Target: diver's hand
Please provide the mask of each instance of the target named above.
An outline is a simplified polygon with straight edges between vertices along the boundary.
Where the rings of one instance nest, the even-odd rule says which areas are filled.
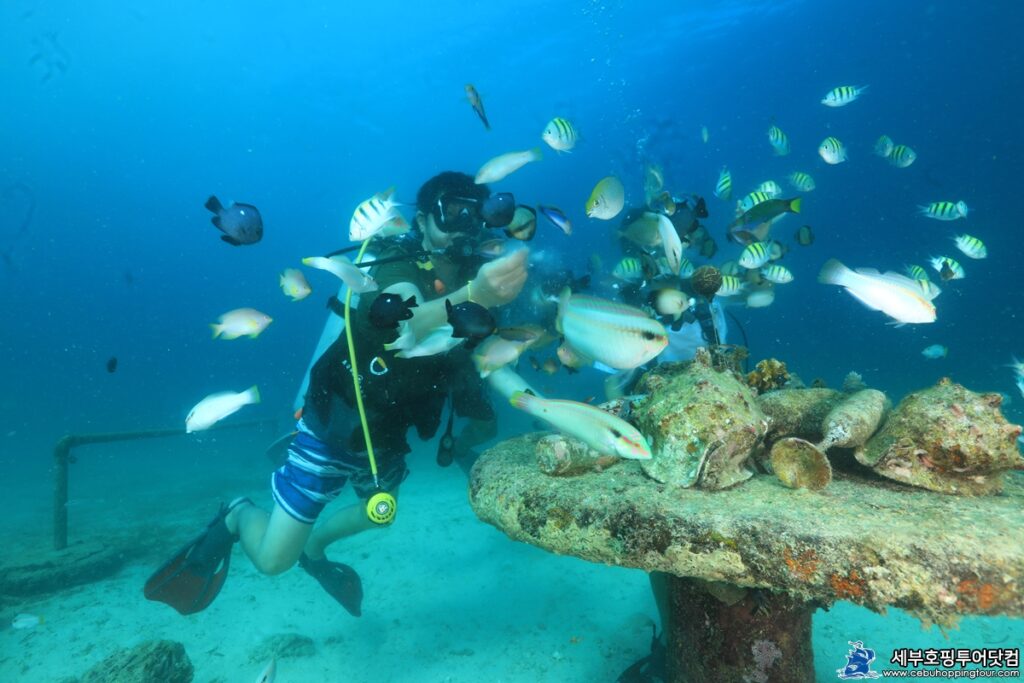
[[[515,299],[522,289],[526,281],[527,275],[526,267],[528,254],[528,249],[522,249],[513,253],[485,264],[479,270],[476,277],[471,281],[471,300],[488,308],[499,306]]]

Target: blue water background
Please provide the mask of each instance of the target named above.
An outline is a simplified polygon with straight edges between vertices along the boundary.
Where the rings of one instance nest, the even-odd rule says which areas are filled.
[[[0,248],[12,257],[0,266],[0,461],[3,489],[32,512],[45,511],[50,448],[65,433],[180,426],[190,406],[210,392],[260,385],[264,403],[244,414],[285,418],[326,314],[322,302],[336,286],[329,274],[306,271],[316,293],[293,304],[278,290],[278,273],[303,258],[345,245],[349,216],[358,202],[391,185],[410,203],[420,182],[442,169],[473,171],[495,154],[540,145],[539,133],[553,115],[570,117],[584,137],[572,155],[552,152],[499,184],[525,202],[560,205],[577,223],[570,238],[543,224],[532,247],[554,250],[581,273],[595,251],[614,264],[613,225],[585,218],[582,206],[595,182],[610,172],[622,176],[633,204],[643,200],[637,141],[649,135],[645,154],[664,165],[671,190],[705,194],[713,213],[706,223],[723,248],[716,262],[735,257],[721,237],[732,207],[710,196],[722,164],[732,169],[736,194],[799,169],[813,174],[819,188],[805,196],[803,215],[784,219],[777,234],[786,241],[802,222],[812,225],[818,240],[806,250],[795,246],[784,262],[797,276],[766,310],[733,309],[746,328],[754,359],[779,356],[807,381],[819,376],[836,386],[851,369],[896,399],[947,374],[971,388],[1011,394],[1007,415],[1020,422],[1024,403],[1005,364],[1024,353],[1020,312],[1021,53],[1018,43],[1023,10],[1016,3],[888,2],[519,2],[511,3],[228,3],[6,2],[0,8],[0,187],[25,183],[38,201],[29,233],[17,234],[23,202],[15,194],[0,204]],[[944,286],[935,325],[894,327],[838,289],[814,282],[822,262],[834,256],[851,265],[895,269],[940,254],[953,255],[967,268],[967,279]],[[254,247],[231,248],[219,240],[202,203],[210,193],[260,207],[267,236]],[[213,342],[206,324],[242,305],[264,310],[275,320],[257,341]],[[916,216],[917,204],[962,198],[972,209],[968,219],[951,225]],[[871,153],[881,133],[914,148],[920,157],[909,169],[896,169]],[[990,257],[974,263],[954,250],[951,236],[964,230],[986,241]],[[829,88],[871,84],[862,100],[831,110],[818,102]],[[834,134],[849,147],[849,162],[829,167],[816,155],[817,145]],[[464,84],[476,84],[494,129],[486,133],[463,97]],[[774,120],[790,136],[792,155],[774,157],[765,133]],[[594,393],[599,377],[559,384],[574,399]],[[934,342],[950,347],[947,360],[927,361],[919,352]],[[507,415],[503,436],[528,423]],[[555,386],[523,365],[527,380]],[[112,354],[120,360],[116,374],[103,365]]]

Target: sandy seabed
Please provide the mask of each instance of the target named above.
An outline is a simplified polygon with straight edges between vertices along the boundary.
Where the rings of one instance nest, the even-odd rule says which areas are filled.
[[[386,680],[393,683],[610,682],[648,649],[656,611],[644,572],[593,564],[517,543],[477,520],[468,504],[465,475],[456,467],[441,469],[432,464],[433,454],[420,453],[412,475],[403,486],[397,519],[390,528],[365,533],[329,547],[328,556],[356,567],[364,583],[363,617],[353,618],[328,596],[313,579],[297,568],[275,578],[260,575],[236,546],[229,578],[217,601],[202,613],[184,618],[164,604],[144,600],[141,585],[159,563],[130,562],[109,579],[3,609],[5,624],[17,613],[39,614],[46,621],[31,629],[0,631],[0,681],[54,681],[80,675],[116,650],[153,638],[181,641],[195,668],[195,682],[252,683],[267,663],[253,658],[268,637],[295,633],[313,640],[315,654],[278,659],[277,683]],[[843,602],[814,617],[817,680],[833,680],[851,640],[862,640],[885,657],[895,647],[1020,647],[1024,641],[1024,625],[1020,620],[966,619],[945,638],[938,630],[922,631],[919,622],[896,610],[884,617]],[[207,523],[217,507],[217,498],[179,490],[173,505],[151,508],[152,524],[176,531],[167,535],[166,557]],[[247,476],[246,490],[226,490],[222,499],[245,493],[263,507],[270,507],[269,489]],[[80,522],[72,527],[80,535],[88,525]],[[339,502],[353,501],[347,489]]]

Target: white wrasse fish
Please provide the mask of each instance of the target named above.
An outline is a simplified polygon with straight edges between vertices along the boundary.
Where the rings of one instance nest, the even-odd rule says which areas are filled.
[[[208,395],[192,408],[186,418],[186,434],[207,429],[223,419],[233,414],[246,405],[260,403],[260,395],[258,389],[255,385],[242,392],[220,392]]]
[[[276,676],[276,660],[272,658],[269,663],[258,676],[255,683],[274,683]]]
[[[486,162],[478,171],[475,178],[475,184],[483,184],[497,182],[529,163],[542,159],[542,153],[540,147],[529,150],[506,153],[493,158]]]
[[[901,323],[930,323],[936,321],[936,311],[934,306],[921,290],[916,282],[907,277],[893,272],[881,273],[873,269],[865,269],[851,270],[835,259],[830,259],[824,266],[819,275],[819,282],[842,286],[857,299],[870,308],[881,311]]]
[[[360,294],[377,290],[378,286],[375,280],[343,256],[336,255],[329,258],[316,256],[302,259],[303,264],[316,269],[323,270],[331,273],[340,279],[355,293]]]
[[[505,366],[515,364],[522,353],[529,346],[528,342],[511,340],[498,336],[490,336],[473,352],[473,361],[481,377],[486,378],[495,371]]]
[[[219,323],[210,324],[214,339],[219,338],[227,340],[232,340],[245,336],[254,339],[272,322],[272,318],[266,314],[251,308],[240,308],[225,313],[219,317]]]
[[[663,325],[638,308],[599,298],[571,293],[567,287],[561,294],[557,321],[557,327],[574,350],[587,357],[601,362],[616,369],[623,370],[639,366],[659,355],[668,343],[667,334]]]
[[[542,399],[523,392],[517,392],[510,400],[513,406],[550,424],[564,434],[579,439],[598,452],[607,455],[613,454],[623,458],[645,460],[653,458],[650,447],[643,435],[634,427],[624,420],[591,405],[567,400]]]

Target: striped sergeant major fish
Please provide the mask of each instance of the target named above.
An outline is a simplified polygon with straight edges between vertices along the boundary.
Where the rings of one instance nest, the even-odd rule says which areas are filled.
[[[849,104],[859,98],[859,96],[867,90],[869,86],[839,86],[829,91],[821,101],[822,104],[831,107],[841,107]]]
[[[918,207],[920,213],[925,216],[932,219],[947,221],[955,220],[967,217],[969,209],[965,202],[961,200],[956,202],[944,201],[933,202],[927,205]]]

